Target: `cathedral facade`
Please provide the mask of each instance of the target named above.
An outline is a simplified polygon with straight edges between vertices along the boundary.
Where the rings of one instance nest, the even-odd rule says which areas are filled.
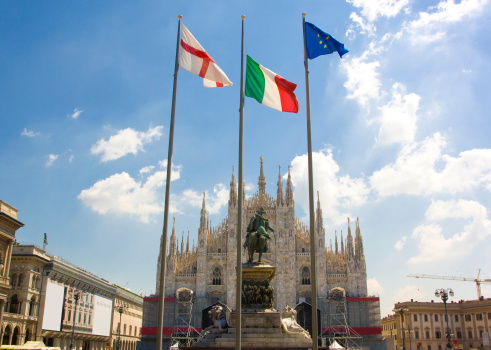
[[[270,233],[269,249],[263,255],[262,260],[276,267],[276,273],[270,285],[274,287],[274,306],[278,311],[289,305],[294,307],[300,303],[311,303],[311,263],[310,253],[316,254],[317,263],[316,270],[318,301],[318,307],[321,313],[321,326],[325,331],[328,321],[328,293],[332,288],[341,287],[345,289],[348,300],[357,301],[367,300],[367,276],[363,242],[358,219],[356,220],[353,235],[348,218],[346,238],[341,232],[339,244],[337,234],[327,246],[319,195],[317,195],[317,204],[315,216],[316,251],[310,252],[310,229],[296,217],[293,193],[293,186],[289,169],[285,188],[284,189],[280,169],[276,185],[276,199],[266,192],[266,181],[263,169],[263,160],[261,157],[258,191],[248,198],[244,198],[242,217],[242,243],[245,239],[247,223],[260,207],[266,211],[263,215],[274,229],[274,233]],[[243,191],[246,185],[238,186],[232,170],[228,206],[228,215],[220,224],[213,226],[208,218],[205,195],[203,197],[197,243],[190,245],[189,236],[178,239],[174,223],[168,244],[165,287],[164,325],[171,333],[170,326],[182,326],[168,321],[174,317],[178,319],[177,312],[172,313],[173,304],[179,296],[175,292],[186,289],[194,294],[193,326],[200,329],[201,311],[219,301],[234,309],[236,294],[236,272],[238,201],[238,187]],[[352,327],[372,328],[380,326],[380,313],[378,305],[378,298],[372,298],[377,300],[378,321],[368,322],[367,318],[354,314]],[[159,255],[156,278],[156,290],[158,294],[160,282],[160,257]],[[241,248],[243,263],[247,261],[247,249]],[[153,298],[146,298],[148,302],[159,300],[157,295]],[[147,309],[152,309],[147,302]]]

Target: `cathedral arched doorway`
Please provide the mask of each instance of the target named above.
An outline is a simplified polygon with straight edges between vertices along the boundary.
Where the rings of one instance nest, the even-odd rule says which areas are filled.
[[[296,320],[297,318],[297,323],[301,325],[304,329],[308,331],[312,337],[312,305],[306,302],[302,302],[295,307],[297,313]],[[319,309],[317,309],[318,336],[321,334],[321,313]]]

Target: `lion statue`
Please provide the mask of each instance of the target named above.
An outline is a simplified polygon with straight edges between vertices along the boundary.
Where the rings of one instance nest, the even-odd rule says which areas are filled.
[[[212,321],[213,325],[207,328],[206,330],[208,330],[212,328],[218,328],[220,332],[224,331],[227,325],[226,314],[226,309],[220,305],[216,305],[212,307],[212,308],[208,313]]]

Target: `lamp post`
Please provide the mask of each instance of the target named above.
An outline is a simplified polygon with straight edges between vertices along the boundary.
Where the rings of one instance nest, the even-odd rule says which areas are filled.
[[[404,320],[404,312],[408,311],[408,308],[402,307],[398,307],[400,308],[396,308],[392,311],[397,312],[401,315],[402,332],[402,336],[403,350],[406,350],[405,343],[405,339]]]
[[[448,314],[446,304],[447,301],[449,296],[454,296],[454,291],[450,288],[439,288],[441,289],[436,289],[435,294],[436,297],[441,297],[442,300],[444,304],[445,310],[446,327],[447,349],[452,349],[451,340],[451,331],[449,327],[448,320]]]
[[[120,350],[121,346],[121,320],[122,314],[124,310],[123,306],[119,306],[118,308],[117,306],[117,311],[119,312],[120,316],[120,320],[118,330],[118,340],[116,346],[116,350]]]
[[[75,347],[74,342],[74,335],[75,329],[76,315],[78,300],[79,300],[81,295],[80,291],[76,291],[74,294],[75,305],[73,317],[72,330],[71,341],[70,345],[70,349],[72,349]]]

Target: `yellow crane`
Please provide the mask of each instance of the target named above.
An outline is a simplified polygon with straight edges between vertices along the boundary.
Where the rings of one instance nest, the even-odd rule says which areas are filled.
[[[421,278],[437,279],[448,280],[465,281],[474,282],[476,283],[477,293],[478,299],[481,299],[481,283],[491,283],[491,279],[479,279],[481,270],[479,268],[477,278],[468,277],[464,277],[442,276],[437,275],[419,274],[410,274],[406,277]]]

